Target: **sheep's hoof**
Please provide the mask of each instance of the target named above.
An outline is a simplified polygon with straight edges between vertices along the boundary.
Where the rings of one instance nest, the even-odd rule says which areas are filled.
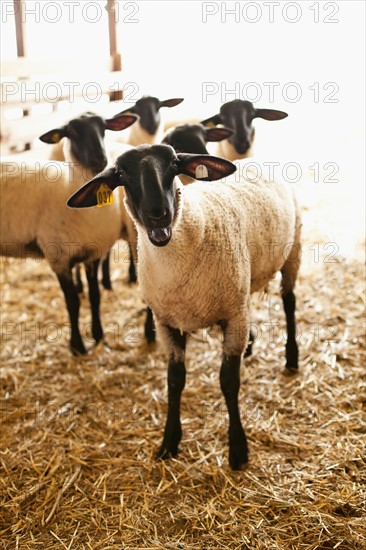
[[[113,290],[112,285],[110,280],[102,280],[102,285],[105,290],[111,291]]]
[[[298,363],[294,363],[290,362],[288,363],[286,363],[285,369],[285,373],[288,374],[294,374],[298,373],[299,367],[298,368]]]
[[[246,350],[244,354],[244,358],[248,357],[252,355],[252,344],[249,344],[246,349]]]
[[[84,344],[81,342],[76,345],[74,344],[70,344],[70,350],[73,356],[79,356],[87,354],[87,350],[85,348]]]
[[[159,450],[154,453],[154,456],[155,460],[166,460],[173,457],[177,456],[178,452],[178,448],[176,448],[172,450],[167,449],[163,444],[159,449]]]
[[[145,332],[145,337],[148,344],[152,344],[156,342],[156,337],[154,329],[153,331],[149,332]]]
[[[137,282],[137,275],[135,274],[129,274],[128,282],[129,284],[133,284]]]
[[[92,328],[92,333],[93,339],[94,339],[96,344],[103,340],[104,336],[103,330],[101,326],[97,326]]]
[[[246,447],[242,445],[238,446],[234,446],[230,448],[229,453],[229,463],[232,470],[244,470],[248,462],[248,451]]]

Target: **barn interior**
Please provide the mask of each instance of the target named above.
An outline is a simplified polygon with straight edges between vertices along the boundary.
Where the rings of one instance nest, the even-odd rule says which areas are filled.
[[[105,337],[96,346],[91,333],[91,317],[84,270],[80,317],[81,333],[88,353],[74,356],[69,349],[70,323],[58,280],[45,259],[1,257],[1,350],[0,539],[5,549],[227,549],[318,549],[360,550],[366,547],[365,508],[366,457],[365,284],[365,84],[364,3],[355,1],[321,2],[225,2],[97,0],[93,1],[1,0],[1,158],[17,165],[31,161],[48,162],[50,146],[38,140],[41,135],[90,110],[107,119],[132,108],[141,97],[184,98],[184,102],[161,111],[165,131],[184,121],[201,121],[219,112],[221,104],[236,99],[249,100],[257,107],[284,110],[289,116],[275,123],[256,118],[253,163],[269,171],[261,175],[285,180],[294,188],[302,210],[301,266],[296,286],[296,327],[300,358],[299,372],[290,376],[284,369],[286,327],[277,275],[262,293],[252,296],[251,323],[256,337],[252,355],[241,362],[240,412],[250,446],[250,460],[244,471],[231,471],[227,457],[227,412],[219,381],[223,337],[216,326],[192,333],[187,349],[187,383],[181,400],[183,436],[178,456],[162,462],[153,458],[164,428],[167,406],[167,356],[161,342],[148,344],[144,336],[145,304],[137,283],[129,283],[130,248],[124,239],[113,245],[110,262],[112,290],[101,289],[101,316]],[[120,132],[122,146],[128,139],[128,129]]]

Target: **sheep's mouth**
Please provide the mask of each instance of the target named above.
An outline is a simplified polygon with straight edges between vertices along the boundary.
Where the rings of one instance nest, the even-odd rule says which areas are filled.
[[[169,226],[164,228],[160,228],[148,229],[147,232],[150,241],[154,246],[161,247],[166,246],[170,241],[172,237],[172,228],[173,227]]]

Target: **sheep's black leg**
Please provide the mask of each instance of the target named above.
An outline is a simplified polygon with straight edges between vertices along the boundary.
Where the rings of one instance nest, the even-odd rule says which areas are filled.
[[[91,308],[92,320],[92,334],[94,339],[97,343],[103,339],[103,331],[100,318],[100,291],[98,281],[98,272],[99,260],[96,260],[90,264],[86,264],[86,273],[88,282],[89,292],[89,299]]]
[[[155,329],[153,315],[152,310],[148,307],[146,310],[146,317],[144,329],[144,333],[146,340],[149,344],[155,342],[156,337],[155,334]]]
[[[252,355],[252,348],[255,338],[254,334],[251,329],[249,333],[249,341],[245,352],[244,357],[247,357]]]
[[[298,370],[298,346],[296,340],[296,331],[295,312],[296,302],[295,295],[292,290],[286,293],[283,293],[282,297],[284,309],[286,317],[287,329],[286,356],[286,369],[290,371],[294,372]]]
[[[70,346],[71,351],[74,355],[85,354],[86,352],[79,330],[78,323],[80,303],[79,297],[72,278],[71,268],[67,273],[57,275],[61,288],[63,292],[69,316],[71,329]]]
[[[240,355],[226,355],[224,354],[220,372],[220,381],[221,389],[224,395],[229,415],[229,427],[228,431],[229,441],[229,464],[233,470],[239,470],[248,460],[248,447],[245,433],[241,423],[238,402],[238,397],[240,382]]]
[[[102,262],[102,283],[103,287],[107,290],[112,290],[112,287],[110,275],[110,251],[107,256]]]
[[[135,264],[133,255],[130,243],[129,246],[130,257],[129,270],[129,283],[135,283],[137,280],[137,276]]]
[[[167,459],[170,456],[177,456],[178,448],[182,436],[182,432],[180,418],[180,406],[181,394],[185,385],[186,370],[185,369],[184,358],[186,342],[186,333],[181,334],[178,330],[166,327],[170,334],[176,353],[172,353],[169,361],[168,370],[168,411],[163,440],[161,447],[155,454],[155,458]]]
[[[76,284],[76,289],[79,294],[83,292],[83,285],[81,277],[81,271],[80,264],[77,264],[75,267],[75,280],[76,278],[75,286]]]

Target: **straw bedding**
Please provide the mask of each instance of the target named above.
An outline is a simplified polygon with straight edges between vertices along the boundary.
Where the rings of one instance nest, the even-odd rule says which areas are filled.
[[[143,341],[144,306],[137,287],[126,285],[127,263],[113,263],[114,292],[103,292],[102,313],[107,345],[94,348],[89,337],[89,356],[73,359],[67,349],[68,331],[66,311],[59,286],[46,263],[16,260],[2,261],[2,396],[0,471],[0,539],[5,549],[227,549],[366,549],[366,421],[365,414],[364,269],[361,260],[338,257],[336,262],[311,263],[314,248],[305,227],[304,266],[297,286],[298,328],[301,350],[300,374],[291,377],[284,374],[284,317],[276,279],[271,284],[267,294],[253,301],[253,324],[258,336],[252,357],[243,361],[240,408],[250,447],[250,463],[244,472],[233,472],[228,468],[227,423],[225,404],[219,388],[220,336],[216,330],[197,332],[188,344],[187,383],[182,402],[183,437],[178,458],[165,462],[154,462],[153,453],[161,441],[166,411],[166,360],[159,346],[148,348]],[[81,316],[84,338],[90,333],[88,303],[83,297]]]

